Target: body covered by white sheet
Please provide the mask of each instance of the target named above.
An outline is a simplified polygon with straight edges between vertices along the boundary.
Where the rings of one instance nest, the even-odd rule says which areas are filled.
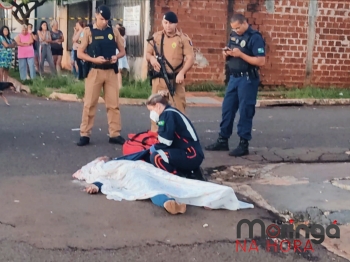
[[[179,202],[194,206],[207,207],[214,209],[222,209],[235,210],[249,208],[253,208],[253,205],[238,200],[232,188],[230,187],[207,182],[182,178],[157,168],[151,164],[141,161],[117,160],[105,162],[99,158],[84,166],[73,175],[78,179],[84,180],[88,183],[99,182],[103,184],[101,191],[109,199],[120,201],[124,199],[130,201],[148,199],[159,194],[165,194]]]

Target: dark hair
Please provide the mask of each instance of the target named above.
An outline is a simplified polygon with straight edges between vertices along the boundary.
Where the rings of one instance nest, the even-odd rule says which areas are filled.
[[[39,29],[37,30],[42,31],[42,25],[45,24],[47,25],[47,31],[49,31],[49,26],[47,22],[46,21],[42,21],[40,24]]]
[[[32,26],[33,28],[33,24],[29,23],[28,22],[27,26]]]
[[[123,36],[124,38],[125,34],[125,27],[121,26],[118,28],[118,29],[122,37]]]
[[[247,20],[243,14],[234,14],[231,18],[231,23],[237,22],[237,21],[241,24],[245,22],[246,20],[247,22]]]
[[[82,28],[86,27],[86,26],[85,22],[81,19],[79,20],[77,20],[76,23],[78,23]]]
[[[10,31],[8,27],[6,26],[2,26],[0,30],[0,35],[4,37],[5,38],[11,39]],[[3,32],[5,28],[6,29],[8,30],[8,36],[5,36]]]
[[[164,96],[160,94],[154,94],[152,95],[148,98],[146,102],[146,106],[153,106],[157,104],[158,103],[159,103],[165,106],[168,105],[168,101],[167,97]]]

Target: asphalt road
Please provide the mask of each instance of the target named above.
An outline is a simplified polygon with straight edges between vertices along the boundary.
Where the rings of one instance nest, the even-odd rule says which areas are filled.
[[[240,219],[264,218],[269,223],[272,218],[267,212],[258,208],[234,212],[222,211],[208,211],[200,208],[188,207],[188,212],[181,216],[171,216],[148,201],[126,202],[117,202],[108,200],[103,196],[89,196],[81,191],[82,186],[71,182],[71,175],[83,165],[101,155],[116,156],[121,155],[121,147],[108,144],[106,111],[104,105],[99,105],[97,116],[90,146],[80,148],[74,145],[79,137],[79,131],[73,131],[80,126],[82,104],[50,101],[43,99],[7,95],[11,107],[0,102],[1,117],[0,122],[0,164],[2,168],[0,178],[0,261],[199,261],[345,261],[329,253],[321,247],[314,246],[316,252],[300,255],[265,252],[260,246],[260,252],[236,252],[235,241],[235,226]],[[339,148],[349,147],[349,138],[350,123],[349,107],[312,107],[310,108],[281,108],[257,109],[254,127],[254,138],[250,146],[257,147],[274,147],[281,148],[316,147]],[[204,146],[216,139],[221,112],[219,108],[188,108],[188,115],[195,125]],[[143,131],[149,128],[149,114],[144,107],[122,106],[123,136],[129,133]],[[239,141],[235,136],[231,139],[232,147]],[[203,224],[210,225],[203,229]]]

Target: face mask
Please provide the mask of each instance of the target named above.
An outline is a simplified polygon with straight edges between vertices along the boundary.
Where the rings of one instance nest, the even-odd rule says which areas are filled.
[[[157,123],[159,120],[159,116],[153,109],[150,113],[150,119]]]

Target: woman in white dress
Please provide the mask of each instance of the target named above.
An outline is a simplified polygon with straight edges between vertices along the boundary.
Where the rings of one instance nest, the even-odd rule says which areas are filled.
[[[125,69],[128,71],[130,70],[127,59],[126,55],[124,56],[118,60],[119,73],[118,76],[119,89],[123,88],[122,87],[122,74],[121,74],[123,69]],[[117,23],[116,27],[119,31],[124,41],[124,48],[126,48],[126,43],[125,28],[122,26],[118,24]],[[120,53],[119,52],[118,48],[116,51],[116,54]]]

